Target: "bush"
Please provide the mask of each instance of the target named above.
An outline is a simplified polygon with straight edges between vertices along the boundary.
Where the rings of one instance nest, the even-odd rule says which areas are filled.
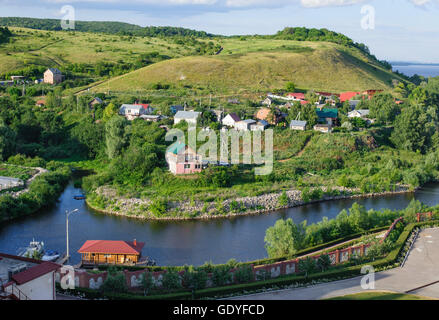
[[[149,208],[153,215],[157,217],[160,217],[166,213],[167,209],[167,200],[159,199],[153,201]]]

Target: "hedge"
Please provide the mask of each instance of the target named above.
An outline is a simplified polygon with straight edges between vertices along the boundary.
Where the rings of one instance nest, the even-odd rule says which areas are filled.
[[[249,265],[258,266],[272,264],[289,260],[292,260],[301,256],[307,255],[317,251],[320,251],[326,248],[333,247],[339,244],[362,237],[362,236],[379,232],[386,230],[390,227],[389,226],[385,226],[354,234],[325,243],[298,251],[294,255],[275,258],[268,258],[262,259],[246,262],[241,262],[237,264],[240,266],[251,266]],[[153,272],[165,271],[168,267],[164,266],[157,266],[153,267],[149,266],[122,266],[117,268],[121,270],[135,271],[146,270]],[[104,271],[113,266],[107,266],[98,266],[98,269]],[[177,266],[172,268],[178,271],[183,271],[185,267],[183,266]],[[226,266],[226,264],[218,264],[213,266],[213,268],[218,268]],[[337,250],[334,247],[333,250]]]

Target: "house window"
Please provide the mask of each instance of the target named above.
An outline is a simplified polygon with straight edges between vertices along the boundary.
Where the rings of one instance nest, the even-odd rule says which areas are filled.
[[[190,169],[191,167],[191,165],[189,164],[185,164],[184,167],[184,169]]]
[[[195,169],[201,169],[201,165],[200,164],[196,164],[195,167]]]

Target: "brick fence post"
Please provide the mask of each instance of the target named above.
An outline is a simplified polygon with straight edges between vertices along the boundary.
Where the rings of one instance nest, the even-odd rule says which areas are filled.
[[[360,255],[363,256],[365,255],[365,244],[362,244],[361,247]]]
[[[339,264],[340,262],[340,250],[337,249],[335,252],[336,257],[335,260],[335,264]]]
[[[417,214],[417,222],[420,222],[420,215],[422,214],[418,213]]]

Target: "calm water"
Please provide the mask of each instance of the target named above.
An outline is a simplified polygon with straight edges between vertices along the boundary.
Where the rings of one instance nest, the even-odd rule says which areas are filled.
[[[393,65],[393,70],[397,70],[402,73],[408,76],[412,76],[416,74],[421,75],[425,77],[435,77],[439,76],[439,66],[431,65],[413,65],[403,66]]]
[[[32,238],[45,242],[47,248],[65,252],[65,211],[77,208],[81,211],[70,216],[70,249],[73,263],[79,262],[80,258],[76,252],[86,240],[130,240],[134,238],[147,243],[143,251],[143,256],[150,256],[156,260],[159,265],[181,265],[188,264],[199,265],[210,260],[215,263],[223,263],[232,258],[242,261],[247,261],[266,257],[264,246],[265,230],[281,218],[292,218],[296,223],[306,220],[310,223],[321,221],[323,217],[334,218],[343,208],[349,208],[355,201],[369,208],[379,209],[383,208],[404,209],[414,197],[429,205],[436,205],[439,201],[439,184],[430,184],[415,194],[388,196],[371,199],[342,200],[309,205],[276,212],[272,214],[207,221],[171,222],[148,222],[99,214],[88,209],[83,201],[73,200],[72,196],[82,192],[71,184],[66,189],[54,207],[40,214],[6,223],[0,226],[0,252],[15,254],[20,247],[25,247]]]

